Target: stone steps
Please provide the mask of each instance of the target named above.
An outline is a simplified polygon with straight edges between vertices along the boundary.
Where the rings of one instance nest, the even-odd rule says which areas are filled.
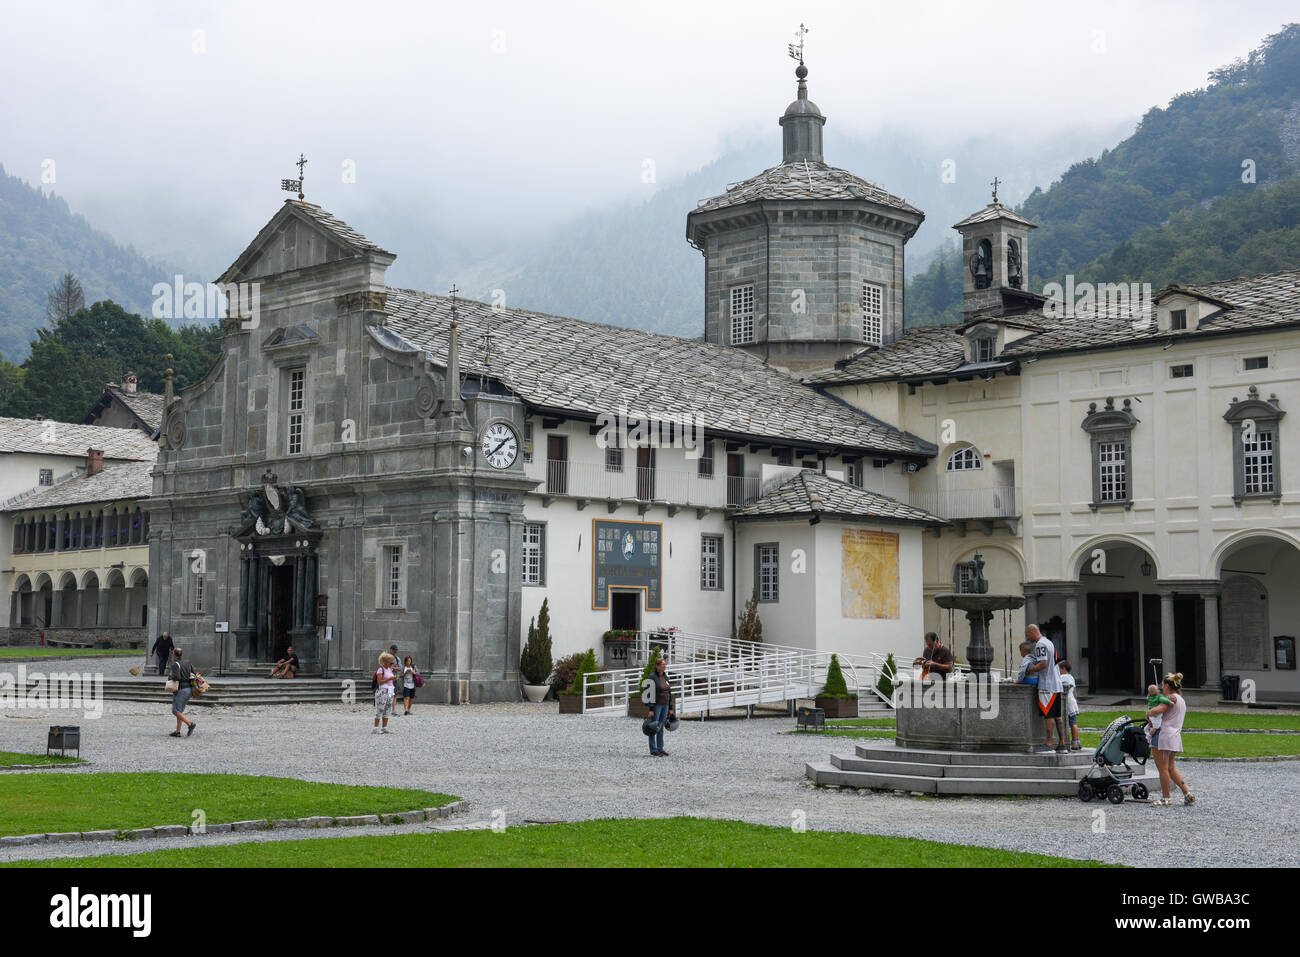
[[[962,752],[901,748],[893,744],[858,744],[855,756],[831,755],[828,761],[807,762],[804,775],[818,785],[917,792],[938,795],[1017,795],[1032,796],[1077,795],[1078,783],[1094,765],[1091,750],[1058,755],[999,752]],[[1159,781],[1153,762],[1142,768],[1134,768],[1132,780],[1145,782],[1148,788]]]
[[[242,680],[209,679],[211,690],[204,695],[191,698],[190,705],[203,707],[219,705],[271,705],[305,703],[342,703],[344,687],[340,679]],[[163,679],[152,676],[148,678],[127,679],[115,678],[106,679],[103,684],[104,699],[111,700],[164,704],[171,702],[173,694],[163,689]],[[358,700],[370,697],[370,688],[358,682],[354,692]]]

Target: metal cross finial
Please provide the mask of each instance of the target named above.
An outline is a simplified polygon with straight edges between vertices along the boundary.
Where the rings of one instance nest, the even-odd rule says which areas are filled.
[[[788,44],[788,51],[790,58],[797,60],[801,65],[803,64],[804,42],[804,37],[808,31],[802,22],[799,29],[796,33],[798,40],[797,44],[793,43]]]
[[[303,184],[304,180],[304,166],[308,163],[301,151],[299,159],[296,163],[299,169],[299,178],[295,180],[287,179],[282,179],[281,184],[282,190],[292,192],[297,191],[299,200],[304,200]]]
[[[998,204],[998,197],[997,192],[999,184],[999,180],[995,175],[995,177],[991,184],[993,192],[992,193],[992,199],[994,204]]]
[[[454,282],[451,288],[450,287],[449,293],[451,300],[451,309],[454,315],[456,310],[457,296],[459,290]]]

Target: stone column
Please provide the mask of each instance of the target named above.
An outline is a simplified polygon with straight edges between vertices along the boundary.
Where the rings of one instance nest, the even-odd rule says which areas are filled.
[[[1208,689],[1218,689],[1221,677],[1220,637],[1219,632],[1219,595],[1215,592],[1203,595],[1205,629],[1204,630],[1206,674],[1203,686]]]
[[[75,627],[80,627],[83,620],[83,606],[84,588],[79,586],[76,590],[76,598],[75,619],[73,625]]]
[[[52,629],[63,625],[62,604],[62,600],[63,588],[52,588],[51,620],[49,625]]]
[[[1077,652],[1076,657],[1082,657],[1082,652],[1085,646],[1079,623],[1079,598],[1077,594],[1072,594],[1065,597],[1065,604],[1066,638],[1068,643],[1072,643]]]
[[[1038,595],[1026,593],[1025,616],[1025,625],[1038,623]]]
[[[132,623],[132,589],[129,585],[124,587],[123,626],[130,627]]]
[[[1159,595],[1160,599],[1161,627],[1161,656],[1163,660],[1163,675],[1176,671],[1176,650],[1174,612],[1174,595],[1172,591],[1161,590]]]
[[[106,583],[100,585],[97,593],[96,626],[107,626],[109,622],[109,600],[111,591]]]

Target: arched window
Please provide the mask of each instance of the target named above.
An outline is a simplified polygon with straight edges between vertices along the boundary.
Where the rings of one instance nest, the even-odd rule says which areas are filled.
[[[37,521],[37,533],[36,552],[44,552],[46,548],[46,532],[47,524],[44,516],[40,516]]]
[[[142,525],[142,543],[148,543],[150,519],[149,511],[143,512]]]
[[[1022,287],[1022,271],[1020,245],[1016,239],[1009,239],[1007,243],[1007,285],[1018,289]]]
[[[45,518],[46,526],[46,540],[45,551],[49,552],[53,552],[57,550],[58,542],[58,523],[57,514],[51,514]]]
[[[958,562],[954,567],[953,579],[955,592],[964,594],[975,593],[976,568],[974,562]]]
[[[137,505],[132,516],[131,537],[131,544],[136,545],[142,543],[142,520],[141,511]]]
[[[975,290],[986,289],[990,287],[992,279],[992,248],[991,243],[987,238],[979,242],[969,261],[969,268],[972,276]]]
[[[95,524],[94,547],[99,548],[104,547],[104,512],[102,509],[95,512]]]
[[[127,546],[129,543],[130,525],[130,514],[128,506],[122,506],[118,518],[118,542],[119,546]]]
[[[947,460],[946,471],[953,472],[976,470],[982,469],[982,462],[980,454],[974,446],[966,445],[953,452]]]
[[[88,509],[84,514],[82,520],[82,548],[87,549],[94,547],[94,522],[93,513]]]
[[[22,553],[24,549],[24,524],[20,521],[15,523],[14,528],[12,549],[14,553]]]

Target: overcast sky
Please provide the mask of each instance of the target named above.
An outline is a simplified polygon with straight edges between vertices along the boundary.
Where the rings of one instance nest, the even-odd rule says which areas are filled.
[[[710,161],[729,145],[767,136],[779,161],[776,119],[795,92],[786,46],[803,20],[811,95],[829,117],[826,138],[902,127],[935,144],[937,164],[946,145],[1001,127],[1012,150],[1020,127],[1059,129],[1138,118],[1148,107],[1205,84],[1207,71],[1246,54],[1296,14],[1295,2],[1203,3],[744,2],[740,1],[399,3],[382,0],[218,2],[0,0],[0,164],[32,184],[54,177],[51,187],[99,227],[152,252],[197,248],[183,237],[217,233],[250,239],[280,203],[279,179],[297,174],[291,161],[307,153],[306,196],[345,217],[398,204],[422,210],[439,228],[510,232],[551,225],[596,206],[639,196]]]

